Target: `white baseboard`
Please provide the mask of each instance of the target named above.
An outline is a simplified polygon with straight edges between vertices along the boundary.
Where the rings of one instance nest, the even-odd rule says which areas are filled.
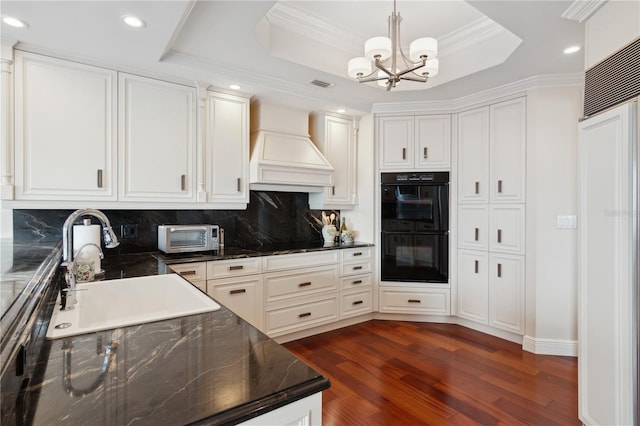
[[[578,353],[577,341],[540,338],[536,338],[531,336],[524,336],[522,344],[523,350],[537,354],[544,355],[569,356],[576,357]]]

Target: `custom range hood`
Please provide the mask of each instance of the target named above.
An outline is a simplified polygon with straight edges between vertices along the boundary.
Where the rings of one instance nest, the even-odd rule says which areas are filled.
[[[306,112],[277,105],[256,102],[251,105],[251,146],[250,169],[250,189],[255,190],[297,192],[322,192],[325,187],[333,185],[333,175],[334,169],[310,139],[309,134],[309,118]]]

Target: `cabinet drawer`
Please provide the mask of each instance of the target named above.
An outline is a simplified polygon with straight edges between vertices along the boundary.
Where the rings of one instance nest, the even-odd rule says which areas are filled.
[[[371,261],[366,261],[362,262],[343,264],[341,267],[341,276],[347,276],[361,274],[366,273],[370,273],[372,269]]]
[[[380,312],[401,313],[414,313],[431,314],[450,315],[450,290],[446,289],[440,290],[436,289],[420,290],[414,290],[385,288],[381,289],[380,298]]]
[[[266,323],[266,333],[271,337],[273,337],[295,331],[327,323],[333,322],[338,320],[339,308],[338,295],[324,298],[293,306],[284,307],[279,309],[268,310],[265,317]]]
[[[364,247],[362,248],[345,249],[341,250],[341,261],[344,263],[353,261],[358,262],[371,259],[371,247]]]
[[[267,302],[273,302],[279,300],[292,298],[304,295],[310,295],[330,291],[338,290],[338,281],[337,268],[334,266],[322,266],[324,267],[310,268],[289,273],[269,274],[265,277],[265,297]]]
[[[341,283],[341,289],[344,290],[358,289],[367,288],[371,288],[372,284],[372,277],[370,273],[365,275],[355,276],[342,278]]]
[[[341,305],[340,314],[342,319],[364,314],[372,312],[372,290],[370,287],[368,290],[342,295],[341,300]]]
[[[261,273],[261,257],[256,257],[254,258],[233,259],[227,260],[213,261],[207,262],[207,278],[210,279],[227,278],[227,277],[247,275]]]
[[[262,295],[262,275],[244,276],[243,277],[212,280],[207,281],[208,294],[238,315],[256,327],[262,329],[263,306]]]
[[[264,271],[267,272],[291,269],[296,269],[338,263],[338,250],[330,250],[326,251],[323,251],[307,253],[299,253],[280,255],[267,256],[263,258],[264,264]]]
[[[207,266],[206,262],[194,262],[190,263],[186,263],[173,265],[169,265],[169,268],[190,282],[206,280],[207,278]]]

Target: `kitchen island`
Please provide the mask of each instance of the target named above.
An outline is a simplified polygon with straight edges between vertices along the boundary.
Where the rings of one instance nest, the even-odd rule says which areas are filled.
[[[2,424],[236,424],[292,406],[315,396],[330,386],[329,380],[291,354],[273,340],[224,307],[218,311],[92,333],[54,340],[43,339],[62,275],[56,263],[52,266],[56,271],[43,296],[27,334],[31,337],[20,343],[26,345],[3,371],[21,381],[19,390],[12,391],[3,377]],[[103,264],[106,280],[163,273],[166,264],[178,260],[183,263],[186,258],[149,253],[114,255],[107,251]],[[218,259],[337,249],[342,247],[309,246],[290,249],[272,248],[262,251],[228,249],[223,253],[202,254]],[[59,246],[46,259],[59,258]],[[278,418],[278,422],[296,420],[296,414],[291,418]]]

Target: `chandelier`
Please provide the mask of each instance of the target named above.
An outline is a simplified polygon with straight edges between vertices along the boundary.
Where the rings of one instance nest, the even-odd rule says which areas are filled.
[[[396,0],[394,0],[394,11],[388,18],[388,36],[372,37],[365,42],[364,57],[356,57],[348,61],[348,75],[352,78],[357,79],[359,83],[376,81],[388,91],[395,87],[402,80],[408,80],[423,83],[438,73],[439,63],[437,57],[437,39],[428,37],[418,38],[410,44],[408,57],[404,52],[400,43],[400,26],[402,19],[400,14],[396,12]],[[403,63],[404,69],[399,69],[399,62]]]

